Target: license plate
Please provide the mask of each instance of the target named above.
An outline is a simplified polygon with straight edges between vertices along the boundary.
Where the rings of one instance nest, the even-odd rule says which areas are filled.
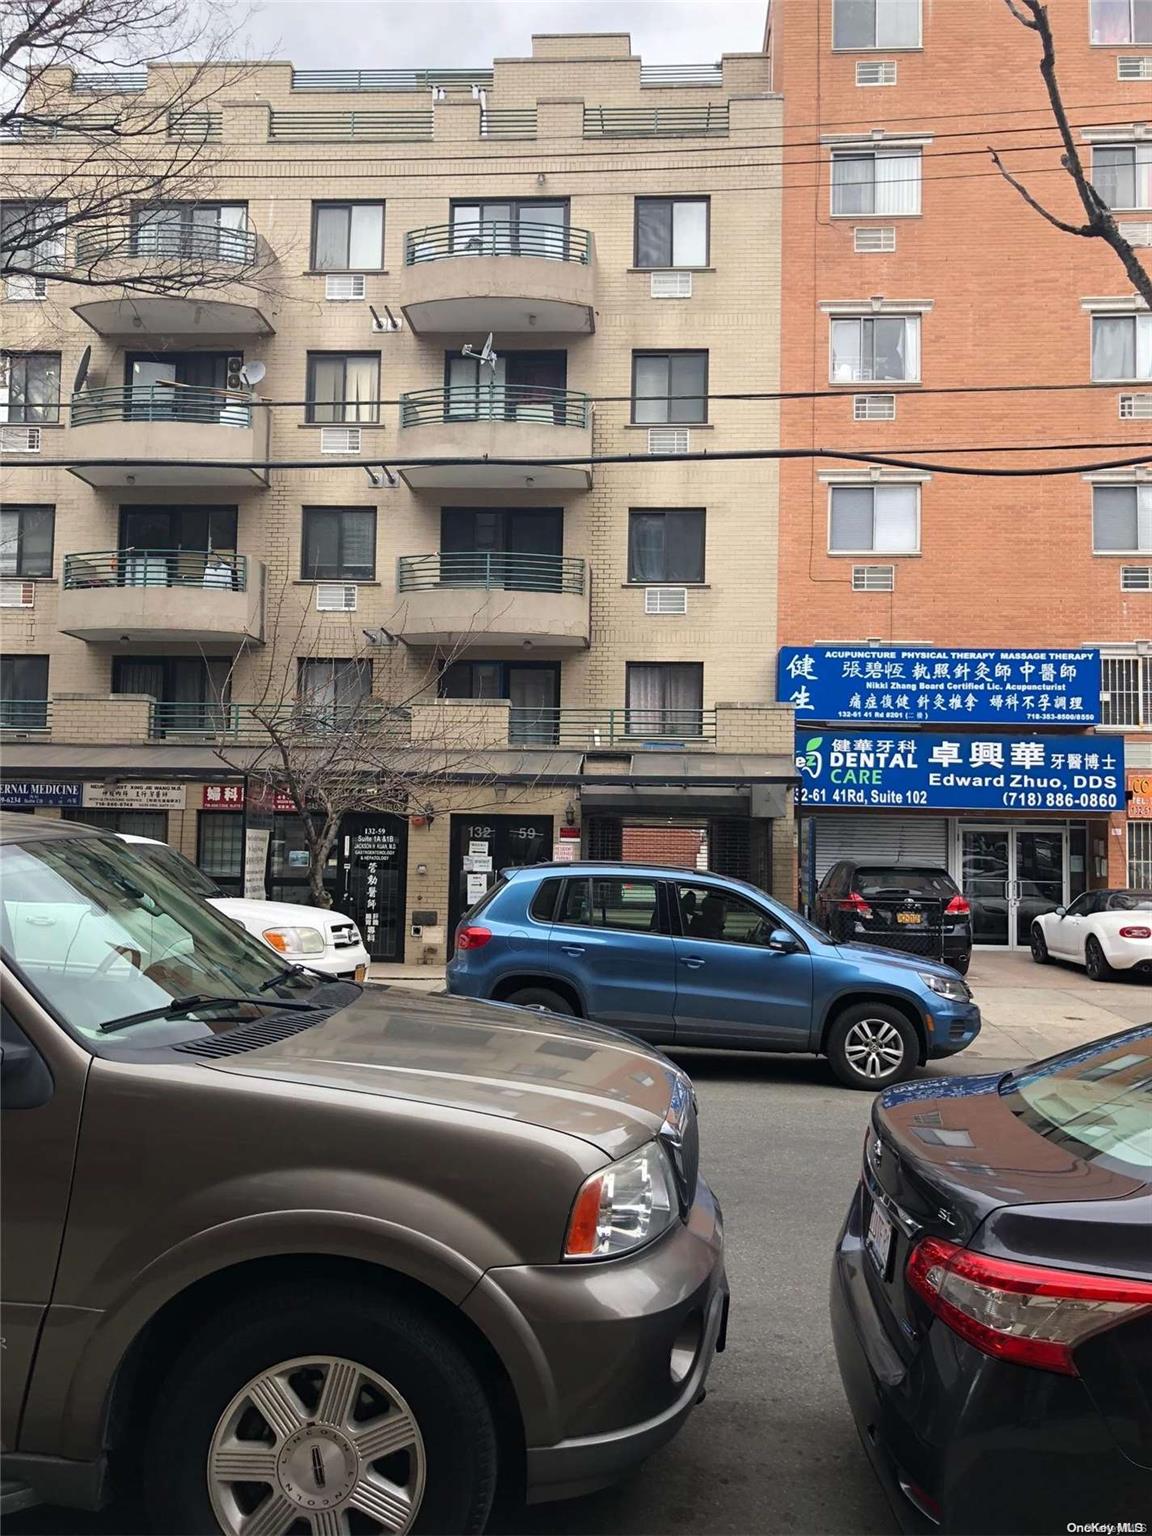
[[[355,980],[358,984],[365,980],[367,972],[367,966],[361,965],[355,969]]]
[[[886,1276],[893,1243],[894,1231],[892,1224],[880,1206],[873,1202],[866,1237],[866,1247],[881,1276]]]
[[[896,916],[898,924],[913,925],[920,925],[923,921],[923,915],[918,912],[898,912]]]

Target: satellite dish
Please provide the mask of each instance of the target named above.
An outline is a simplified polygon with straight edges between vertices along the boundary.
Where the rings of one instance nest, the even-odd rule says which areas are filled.
[[[86,346],[78,364],[73,385],[73,394],[79,394],[87,378],[91,359],[92,346]]]
[[[476,359],[480,365],[490,367],[494,372],[499,359],[492,346],[493,340],[493,333],[489,332],[482,349],[478,352],[469,344],[465,344],[462,349],[462,356]]]
[[[240,371],[241,377],[249,387],[254,387],[262,381],[266,374],[266,364],[256,360],[244,364]]]

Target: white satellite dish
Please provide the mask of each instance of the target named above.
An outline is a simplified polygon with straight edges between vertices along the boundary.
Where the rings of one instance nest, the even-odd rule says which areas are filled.
[[[462,349],[462,356],[466,357],[475,358],[481,367],[490,367],[494,373],[499,359],[492,346],[493,340],[493,333],[489,332],[482,348],[478,353],[470,344],[465,344]]]
[[[255,360],[244,364],[240,371],[241,378],[248,387],[255,387],[266,376],[266,365],[261,361]]]

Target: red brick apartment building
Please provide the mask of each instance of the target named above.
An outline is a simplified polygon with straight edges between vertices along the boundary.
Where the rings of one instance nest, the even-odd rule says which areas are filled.
[[[799,690],[800,747],[858,762],[861,749],[914,737],[923,758],[965,767],[972,756],[1036,764],[1038,738],[1054,771],[1047,787],[1000,804],[953,789],[868,811],[809,793],[801,840],[802,887],[852,853],[943,859],[973,899],[978,943],[1026,944],[1031,913],[1103,884],[1152,883],[1152,746],[1152,318],[1108,246],[1052,228],[997,174],[988,147],[1058,216],[1082,223],[1039,72],[1039,43],[1000,0],[770,0],[766,46],[785,109],[781,390],[812,396],[784,403],[781,432],[786,447],[834,445],[936,464],[1061,466],[1149,455],[1143,466],[1042,478],[972,478],[823,459],[785,461],[780,474],[780,644],[782,700]],[[1152,244],[1152,0],[1048,0],[1064,99],[1090,175],[1146,264]],[[979,661],[929,695],[897,647],[1018,653],[984,658],[986,676],[1007,678],[1026,652],[1100,651],[1099,705],[1074,662],[1036,657],[993,707],[986,689],[973,706],[967,688]],[[1120,764],[1115,738],[1122,738],[1128,809],[1101,815],[1107,796],[1067,792],[1068,769]],[[828,668],[850,706],[845,714],[823,707],[810,677]],[[879,665],[828,657],[819,647],[865,648]],[[909,732],[898,724],[918,702],[928,709]],[[1048,693],[1023,694],[1047,665]]]

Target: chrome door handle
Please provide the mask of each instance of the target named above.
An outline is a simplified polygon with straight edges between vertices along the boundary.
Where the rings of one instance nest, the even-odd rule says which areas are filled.
[[[704,959],[699,957],[681,957],[681,964],[691,969],[701,969],[706,963]]]
[[[562,946],[566,955],[573,957],[579,957],[585,953],[584,947],[578,946],[566,946]]]

